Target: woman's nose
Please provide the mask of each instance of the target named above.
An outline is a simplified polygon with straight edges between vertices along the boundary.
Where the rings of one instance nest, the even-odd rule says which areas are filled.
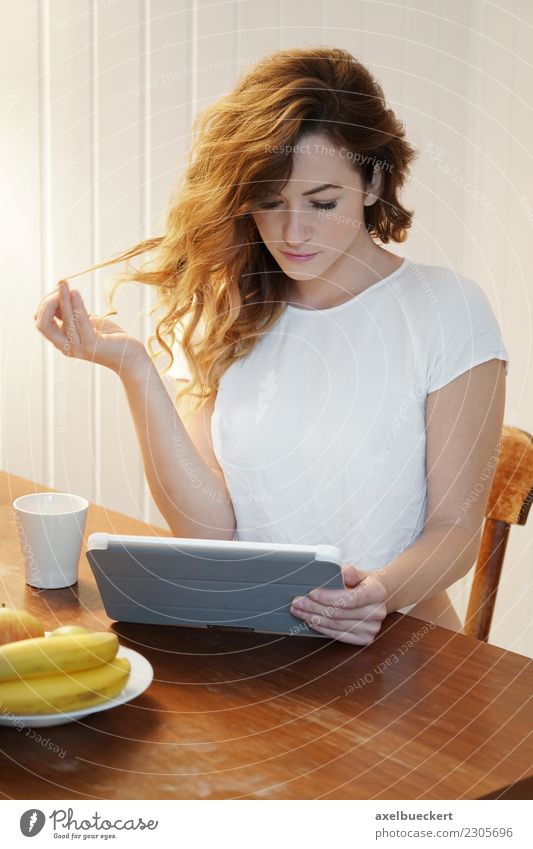
[[[309,213],[301,210],[287,210],[281,213],[283,217],[282,232],[283,238],[287,244],[296,245],[303,243],[309,239],[311,231],[309,217]]]

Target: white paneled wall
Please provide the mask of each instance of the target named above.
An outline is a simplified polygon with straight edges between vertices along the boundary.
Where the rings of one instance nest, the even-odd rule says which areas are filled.
[[[41,297],[60,279],[117,253],[144,237],[161,233],[172,190],[189,150],[191,122],[197,110],[228,91],[249,65],[279,47],[323,45],[344,46],[368,64],[383,83],[390,104],[401,117],[420,152],[405,199],[417,212],[409,242],[394,249],[417,260],[454,266],[483,285],[501,323],[511,360],[505,421],[533,431],[530,255],[533,238],[532,91],[533,6],[526,0],[510,0],[503,7],[480,0],[399,0],[310,0],[303,6],[283,0],[268,5],[262,0],[23,0],[17,4],[3,0],[1,7],[2,72],[0,76],[2,248],[0,300],[2,421],[0,467],[52,487],[79,493],[98,503],[164,525],[145,482],[140,455],[125,398],[117,377],[103,368],[63,357],[35,331],[32,315]],[[513,528],[491,639],[496,643],[533,656],[533,519],[529,528]],[[154,294],[130,284],[117,294],[118,323],[146,341],[152,329],[147,313]],[[91,312],[104,312],[106,293],[120,266],[74,279]],[[457,607],[464,614],[469,577],[453,588]]]

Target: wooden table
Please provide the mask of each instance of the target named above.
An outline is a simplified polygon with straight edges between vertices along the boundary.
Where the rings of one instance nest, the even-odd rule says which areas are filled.
[[[74,621],[98,629],[114,629],[124,645],[142,652],[154,666],[155,680],[146,692],[132,702],[63,726],[31,730],[0,726],[0,791],[6,799],[332,798],[389,799],[531,798],[533,786],[532,712],[533,660],[397,613],[386,618],[379,636],[371,646],[360,649],[337,642],[300,637],[207,632],[201,629],[112,623],[106,616],[83,549],[79,583],[70,589],[40,591],[24,583],[23,563],[11,506],[17,496],[48,488],[0,472],[1,547],[0,604],[31,610],[48,629]],[[169,532],[91,504],[85,538],[94,531],[144,534]]]

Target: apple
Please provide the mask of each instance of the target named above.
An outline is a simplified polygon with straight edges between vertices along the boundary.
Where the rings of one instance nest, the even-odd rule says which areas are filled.
[[[25,610],[19,610],[6,607],[3,604],[0,608],[0,645],[29,638],[44,636],[44,628],[37,618]]]
[[[83,633],[89,633],[89,629],[79,625],[72,624],[70,625],[66,625],[60,626],[50,632],[49,636],[60,636]]]

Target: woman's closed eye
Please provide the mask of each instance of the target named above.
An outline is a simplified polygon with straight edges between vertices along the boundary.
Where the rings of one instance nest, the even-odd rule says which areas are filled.
[[[337,202],[335,201],[321,203],[317,202],[311,202],[312,206],[316,209],[331,209],[336,208]],[[265,210],[277,208],[279,201],[272,201],[260,205],[260,208]]]

